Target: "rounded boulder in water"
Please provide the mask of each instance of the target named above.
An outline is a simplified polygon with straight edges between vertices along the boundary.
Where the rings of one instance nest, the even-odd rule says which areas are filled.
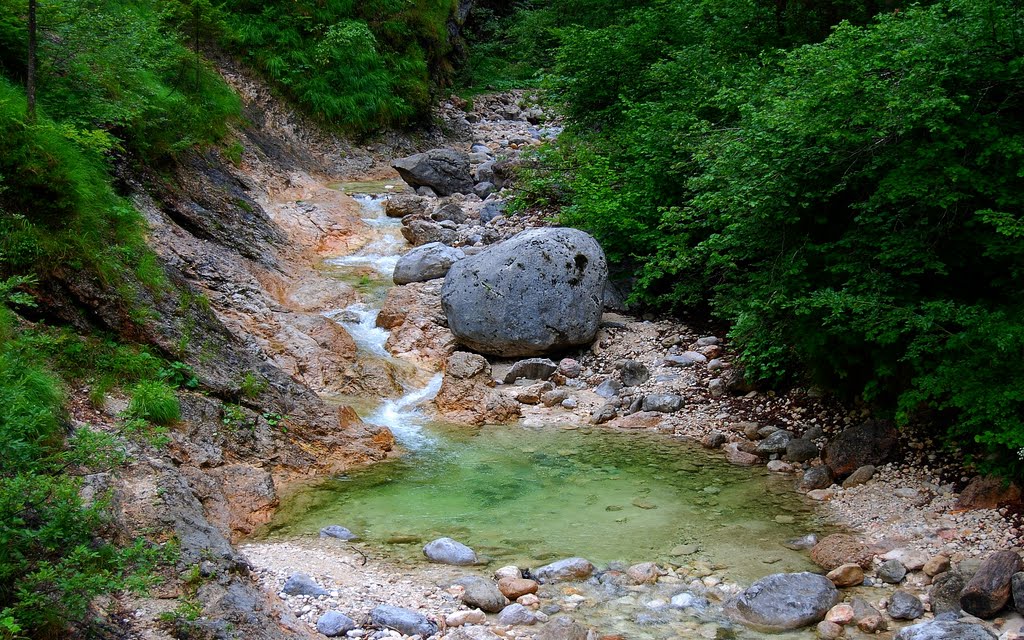
[[[477,564],[478,560],[476,553],[469,547],[450,538],[444,537],[429,542],[423,548],[424,555],[432,562],[443,564],[462,566]]]

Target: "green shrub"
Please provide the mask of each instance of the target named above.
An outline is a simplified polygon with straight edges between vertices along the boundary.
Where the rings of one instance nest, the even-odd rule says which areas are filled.
[[[384,126],[425,120],[430,113],[432,83],[444,84],[453,71],[447,59],[450,49],[446,25],[454,7],[452,0],[411,0],[399,3],[392,0],[357,2],[350,0],[253,2],[249,0],[228,0],[226,18],[228,41],[309,113],[350,131],[363,132]]]
[[[246,372],[240,385],[240,392],[242,396],[250,399],[254,399],[264,392],[267,388],[269,383],[263,378],[257,374],[250,372]]]
[[[143,381],[133,387],[128,412],[132,416],[146,420],[159,425],[169,425],[180,418],[180,403],[173,387],[162,381]]]
[[[68,637],[71,628],[88,626],[87,614],[95,596],[144,586],[161,554],[141,542],[120,549],[102,540],[108,524],[102,499],[85,506],[80,497],[81,479],[68,473],[68,469],[101,468],[123,461],[123,454],[107,437],[82,428],[65,444],[61,386],[15,343],[12,315],[0,304],[0,404],[5,408],[0,414],[0,637]]]
[[[774,383],[814,382],[869,401],[904,424],[925,416],[952,446],[967,448],[979,467],[1020,474],[1024,436],[1024,376],[1016,365],[1024,340],[1024,246],[1020,211],[1024,210],[1024,126],[1014,114],[1024,109],[1023,9],[1008,0],[983,3],[949,0],[881,15],[869,25],[842,23],[821,43],[818,26],[774,28],[771,4],[736,0],[722,3],[677,2],[620,13],[614,27],[583,25],[561,30],[552,87],[564,104],[572,129],[559,150],[544,155],[555,171],[540,173],[539,195],[566,201],[560,220],[594,231],[615,261],[636,264],[635,301],[677,310],[706,308],[730,324],[749,377]],[[831,12],[863,22],[863,11],[837,2],[814,14],[827,21]]]

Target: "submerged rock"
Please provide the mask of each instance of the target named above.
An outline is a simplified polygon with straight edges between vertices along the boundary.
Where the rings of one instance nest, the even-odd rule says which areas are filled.
[[[338,525],[329,525],[321,529],[319,533],[319,538],[333,538],[348,541],[358,540],[359,536],[355,534],[345,527]]]

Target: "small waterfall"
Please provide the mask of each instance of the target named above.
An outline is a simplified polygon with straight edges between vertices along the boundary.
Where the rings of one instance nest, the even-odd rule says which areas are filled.
[[[391,357],[384,346],[389,336],[389,332],[376,326],[376,320],[379,314],[380,310],[363,303],[357,303],[343,309],[325,313],[324,316],[343,326],[356,343],[357,347],[370,354],[385,358]]]
[[[425,387],[411,390],[401,397],[384,401],[373,413],[366,418],[367,422],[388,427],[393,433],[398,441],[410,449],[419,449],[433,442],[433,438],[423,433],[422,428],[425,418],[419,407],[422,403],[433,399],[439,391],[443,381],[443,375],[439,373],[432,377]]]
[[[387,196],[352,194],[353,198],[361,205],[362,219],[373,231],[372,239],[354,254],[330,259],[326,263],[339,267],[372,268],[385,277],[389,284],[398,260],[408,245],[400,234],[401,220],[386,217],[382,206]],[[404,385],[405,393],[401,398],[383,400],[373,412],[364,418],[367,422],[388,427],[402,445],[410,449],[420,449],[432,443],[433,439],[421,431],[426,419],[419,407],[423,403],[434,398],[439,391],[443,378],[441,374],[434,375],[424,387],[409,381],[422,378],[422,372],[406,371]],[[374,304],[360,302],[341,309],[327,312],[323,315],[343,326],[363,353],[371,357],[385,359],[395,364],[397,372],[413,366],[394,360],[385,347],[390,332],[375,325],[380,309]]]

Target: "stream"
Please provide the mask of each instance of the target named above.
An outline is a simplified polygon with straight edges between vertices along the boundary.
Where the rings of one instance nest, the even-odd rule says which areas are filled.
[[[396,371],[406,393],[391,399],[347,399],[366,422],[388,426],[405,452],[404,456],[303,488],[287,498],[259,537],[270,540],[316,537],[321,527],[340,523],[360,535],[362,545],[403,566],[414,567],[427,563],[421,552],[424,543],[445,535],[471,546],[488,563],[486,573],[506,564],[535,568],[563,557],[584,556],[600,567],[646,561],[708,568],[703,575],[722,574],[743,585],[771,573],[816,570],[804,552],[789,550],[781,542],[824,529],[808,502],[793,490],[792,481],[756,468],[737,467],[700,449],[662,435],[618,432],[572,423],[535,427],[519,425],[468,427],[435,421],[426,407],[441,386],[441,376],[395,360],[384,348],[389,333],[374,324],[399,256],[409,248],[399,232],[400,222],[383,214],[384,182],[342,186],[360,202],[363,220],[372,231],[372,239],[354,254],[330,259],[325,266],[336,277],[357,287],[362,300],[350,307],[323,312],[350,333],[363,357],[387,361]],[[667,579],[640,595],[635,589],[600,584],[602,603],[580,620],[634,638],[692,637],[760,637],[724,624],[696,598],[686,611],[667,605],[685,584]]]

